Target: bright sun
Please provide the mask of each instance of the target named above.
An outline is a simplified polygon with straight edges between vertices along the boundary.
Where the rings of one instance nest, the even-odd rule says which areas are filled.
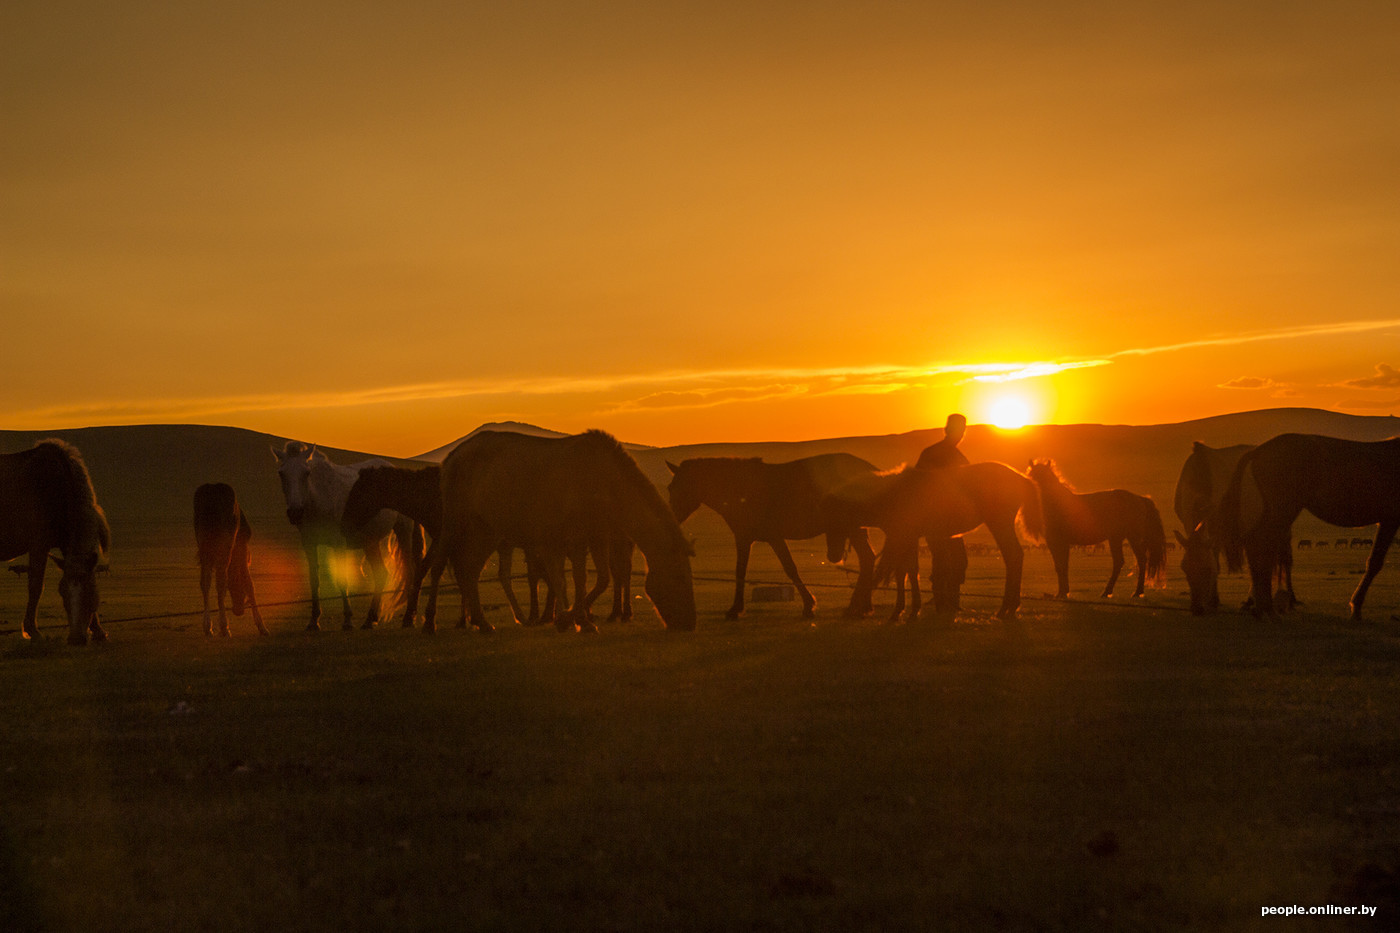
[[[1026,400],[1019,396],[1002,396],[993,401],[988,411],[988,419],[994,425],[1000,428],[1013,430],[1021,428],[1028,424],[1031,418],[1030,406]]]

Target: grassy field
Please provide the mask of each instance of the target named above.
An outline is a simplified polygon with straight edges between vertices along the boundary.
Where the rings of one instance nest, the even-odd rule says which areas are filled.
[[[1054,577],[1044,551],[1028,555],[1027,602],[1017,623],[993,621],[1001,569],[995,556],[974,557],[964,615],[951,622],[884,626],[885,593],[872,620],[841,621],[845,572],[821,565],[816,541],[797,547],[799,565],[820,587],[817,624],[799,621],[796,603],[751,603],[746,619],[726,622],[733,546],[706,534],[696,561],[700,631],[669,635],[643,602],[637,620],[590,637],[503,625],[494,637],[448,629],[431,638],[398,628],[306,635],[300,554],[266,545],[254,571],[272,638],[257,638],[248,619],[233,619],[233,639],[201,636],[192,548],[178,531],[135,534],[103,587],[111,643],[77,650],[63,645],[56,594],[45,595],[42,643],[19,639],[23,586],[7,573],[0,583],[0,692],[8,716],[0,737],[0,929],[104,930],[587,929],[1256,929],[1263,905],[1378,905],[1383,929],[1400,919],[1400,621],[1395,567],[1372,590],[1370,623],[1346,622],[1345,603],[1364,551],[1300,553],[1296,581],[1307,610],[1274,624],[1229,613],[1197,620],[1186,612],[1180,575],[1142,601],[1042,600]],[[1072,580],[1084,597],[1101,589],[1108,558],[1076,555]],[[749,575],[756,582],[779,581],[776,560],[759,546]],[[1225,580],[1227,603],[1243,597],[1242,577]]]

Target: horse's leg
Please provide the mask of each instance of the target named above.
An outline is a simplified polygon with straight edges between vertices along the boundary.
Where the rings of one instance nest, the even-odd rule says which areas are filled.
[[[989,524],[989,528],[1000,551],[1006,571],[1002,603],[996,614],[998,618],[1006,620],[1012,619],[1016,616],[1020,603],[1020,594],[1024,563],[1024,551],[1016,531],[1014,514],[1005,524]],[[1067,566],[1067,547],[1065,557]]]
[[[246,589],[248,603],[256,628],[260,635],[269,635],[270,633],[264,622],[257,604],[250,571],[247,565],[242,565],[238,571],[244,578],[244,585]]]
[[[1277,573],[1279,580],[1280,589],[1276,595],[1276,601],[1285,607],[1285,611],[1290,611],[1300,604],[1293,590],[1292,573],[1293,557],[1290,533],[1290,539],[1280,556]]]
[[[630,582],[634,544],[628,539],[618,538],[611,542],[609,548],[609,557],[613,591],[613,603],[609,621],[630,621],[632,614],[630,600]]]
[[[960,538],[934,538],[930,539],[931,564],[930,587],[937,615],[955,614],[960,607],[960,586],[965,576],[966,564],[965,546]]]
[[[1274,569],[1278,554],[1273,536],[1257,529],[1245,541],[1245,550],[1251,578],[1252,613],[1255,618],[1275,617],[1271,587]]]
[[[892,624],[900,621],[906,604],[905,586],[906,578],[909,574],[907,561],[902,560],[894,572],[896,583],[896,595],[894,607],[887,621]]]
[[[1368,558],[1364,575],[1350,601],[1351,614],[1354,621],[1359,621],[1365,597],[1371,583],[1382,567],[1388,550],[1400,526],[1400,522],[1392,520],[1379,524],[1372,548]]]
[[[1066,542],[1048,543],[1057,577],[1057,584],[1058,588],[1056,598],[1061,599],[1069,598],[1069,578],[1068,574],[1070,545]]]
[[[580,620],[580,630],[586,633],[597,633],[597,628],[592,619],[591,607],[595,600],[612,584],[608,541],[595,542],[589,547],[593,560],[597,577],[594,587],[588,591],[584,598]]]
[[[802,619],[810,619],[815,617],[815,611],[816,601],[798,574],[797,568],[785,540],[780,539],[769,542],[789,578],[795,585],[800,595],[803,605]]]
[[[749,539],[741,540],[736,536],[735,594],[733,602],[730,608],[726,613],[726,619],[737,620],[743,614],[745,607],[744,595],[746,572],[753,540]]]
[[[525,553],[530,608],[526,624],[534,625],[539,623],[541,619],[541,609],[538,590],[542,577],[537,562],[529,554]]]
[[[453,566],[462,594],[463,611],[458,623],[458,628],[467,628],[469,611],[471,624],[484,634],[494,633],[494,627],[486,620],[479,593],[479,577],[492,552],[492,548],[469,541],[466,547],[457,549],[453,556]]]
[[[213,635],[209,598],[213,575],[213,566],[206,560],[201,559],[200,572],[200,585],[202,597],[202,617],[204,634],[208,636]]]
[[[311,601],[311,619],[307,627],[308,631],[320,631],[319,621],[321,612],[319,601],[320,573],[318,547],[315,543],[303,543],[308,566]]]
[[[497,549],[498,581],[505,594],[515,622],[519,624],[525,624],[525,617],[513,587],[513,556],[514,548],[508,545],[504,545]]]
[[[1134,538],[1128,540],[1136,561],[1137,570],[1135,590],[1133,594],[1135,598],[1144,596],[1145,591],[1147,568],[1147,550],[1145,538]]]
[[[25,613],[22,625],[22,635],[26,639],[39,637],[36,621],[37,617],[37,609],[43,590],[43,584],[48,558],[47,549],[31,549],[29,556],[27,582],[27,600]]]
[[[366,544],[364,551],[370,570],[369,579],[371,590],[371,599],[363,629],[372,629],[378,623],[382,607],[383,593],[388,577],[388,569],[378,541]],[[345,628],[350,628],[351,617],[347,598],[345,604]]]
[[[422,629],[423,634],[433,634],[436,630],[435,621],[439,591],[440,579],[448,561],[451,552],[460,546],[448,537],[444,528],[441,535],[435,539],[430,554],[431,558],[428,576],[429,584],[429,594],[424,613],[424,623]]]
[[[875,584],[875,558],[873,549],[869,541],[868,529],[862,527],[852,530],[848,538],[849,545],[856,552],[859,563],[859,571],[856,584],[847,608],[843,615],[847,618],[861,618],[873,612],[873,591]]]
[[[1111,555],[1112,563],[1110,576],[1101,596],[1105,598],[1112,596],[1115,585],[1124,563],[1123,542],[1121,538],[1109,538],[1108,543]]]
[[[414,572],[406,583],[406,600],[402,628],[412,628],[417,616],[417,606],[424,580],[436,556],[434,549],[438,547],[438,539],[434,538],[433,543],[429,545],[425,554],[414,562]]]
[[[230,635],[225,608],[225,600],[228,593],[228,567],[226,563],[222,563],[215,568],[214,579],[216,592],[219,626],[219,634],[226,637]]]
[[[578,544],[568,549],[567,558],[572,569],[573,587],[573,599],[567,611],[556,619],[556,628],[560,631],[572,631],[576,626],[582,631],[587,623],[585,603],[585,593],[587,586],[587,569],[588,549],[586,545]]]

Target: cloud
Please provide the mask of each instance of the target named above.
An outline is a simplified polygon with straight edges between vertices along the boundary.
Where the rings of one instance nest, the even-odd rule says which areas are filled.
[[[1240,377],[1221,384],[1217,387],[1223,388],[1253,390],[1272,388],[1277,385],[1272,379],[1256,377]]]
[[[1340,384],[1345,387],[1371,389],[1378,388],[1400,388],[1400,370],[1386,364],[1382,363],[1375,366],[1376,375],[1369,377],[1347,380]]]
[[[1355,334],[1387,329],[1400,328],[1400,319],[1384,319],[1382,320],[1336,322],[1329,324],[1283,328],[1275,330],[1213,335],[1190,341],[1149,347],[1124,349],[1107,355],[1110,360],[1125,356],[1141,356],[1207,347],[1239,345],[1260,342]]]

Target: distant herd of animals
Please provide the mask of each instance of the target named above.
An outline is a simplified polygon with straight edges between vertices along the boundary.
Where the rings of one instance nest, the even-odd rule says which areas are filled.
[[[681,524],[703,505],[723,517],[736,543],[735,588],[727,618],[743,614],[747,564],[754,542],[769,544],[801,598],[803,618],[813,617],[817,601],[803,582],[786,541],[826,536],[827,558],[835,564],[853,549],[860,565],[846,615],[869,615],[874,588],[893,579],[897,594],[892,620],[920,614],[919,560],[921,539],[932,557],[928,578],[936,614],[956,612],[968,562],[962,536],[985,524],[1002,556],[1006,577],[998,617],[1014,618],[1020,604],[1025,540],[1046,545],[1055,566],[1058,598],[1068,597],[1070,548],[1107,543],[1113,567],[1101,595],[1111,596],[1124,563],[1125,541],[1136,559],[1135,597],[1164,577],[1167,538],[1153,500],[1122,489],[1074,492],[1050,460],[1034,460],[1023,473],[998,462],[970,462],[958,448],[966,419],[949,417],[943,440],[926,449],[916,463],[885,472],[849,453],[824,454],[780,464],[753,458],[702,457],[671,464],[665,498],[616,439],[599,430],[555,439],[486,430],[460,443],[439,466],[409,469],[380,460],[338,465],[313,446],[293,441],[273,450],[289,521],[299,529],[309,572],[311,630],[319,628],[322,547],[363,551],[373,592],[365,628],[403,608],[403,626],[415,625],[421,588],[427,586],[422,629],[435,631],[441,576],[450,566],[462,596],[457,626],[493,631],[480,602],[479,577],[492,554],[515,622],[592,631],[595,600],[612,587],[612,620],[629,618],[635,551],[645,562],[644,590],[667,629],[694,630],[697,616],[691,571],[692,548]],[[1248,565],[1253,615],[1269,616],[1293,603],[1291,525],[1302,510],[1341,528],[1377,524],[1364,574],[1349,603],[1356,620],[1400,524],[1400,439],[1366,442],[1287,433],[1259,445],[1215,449],[1196,442],[1181,470],[1173,502],[1192,612],[1217,609],[1220,554],[1232,571]],[[25,451],[0,456],[0,559],[26,558],[28,599],[21,634],[37,638],[36,615],[48,561],[57,565],[70,645],[107,639],[98,617],[98,574],[112,537],[79,450],[60,440],[46,440]],[[230,485],[210,482],[195,489],[193,515],[206,634],[229,634],[225,598],[236,616],[250,608],[257,631],[266,634],[250,575],[250,526]],[[525,554],[530,609],[518,602],[511,579],[514,551]],[[401,586],[387,611],[383,604],[391,561]],[[343,625],[352,627],[349,592],[341,582]],[[885,544],[877,556],[870,543],[868,528],[881,529]],[[573,599],[569,600],[565,566],[572,567]],[[218,628],[210,614],[213,586]]]

